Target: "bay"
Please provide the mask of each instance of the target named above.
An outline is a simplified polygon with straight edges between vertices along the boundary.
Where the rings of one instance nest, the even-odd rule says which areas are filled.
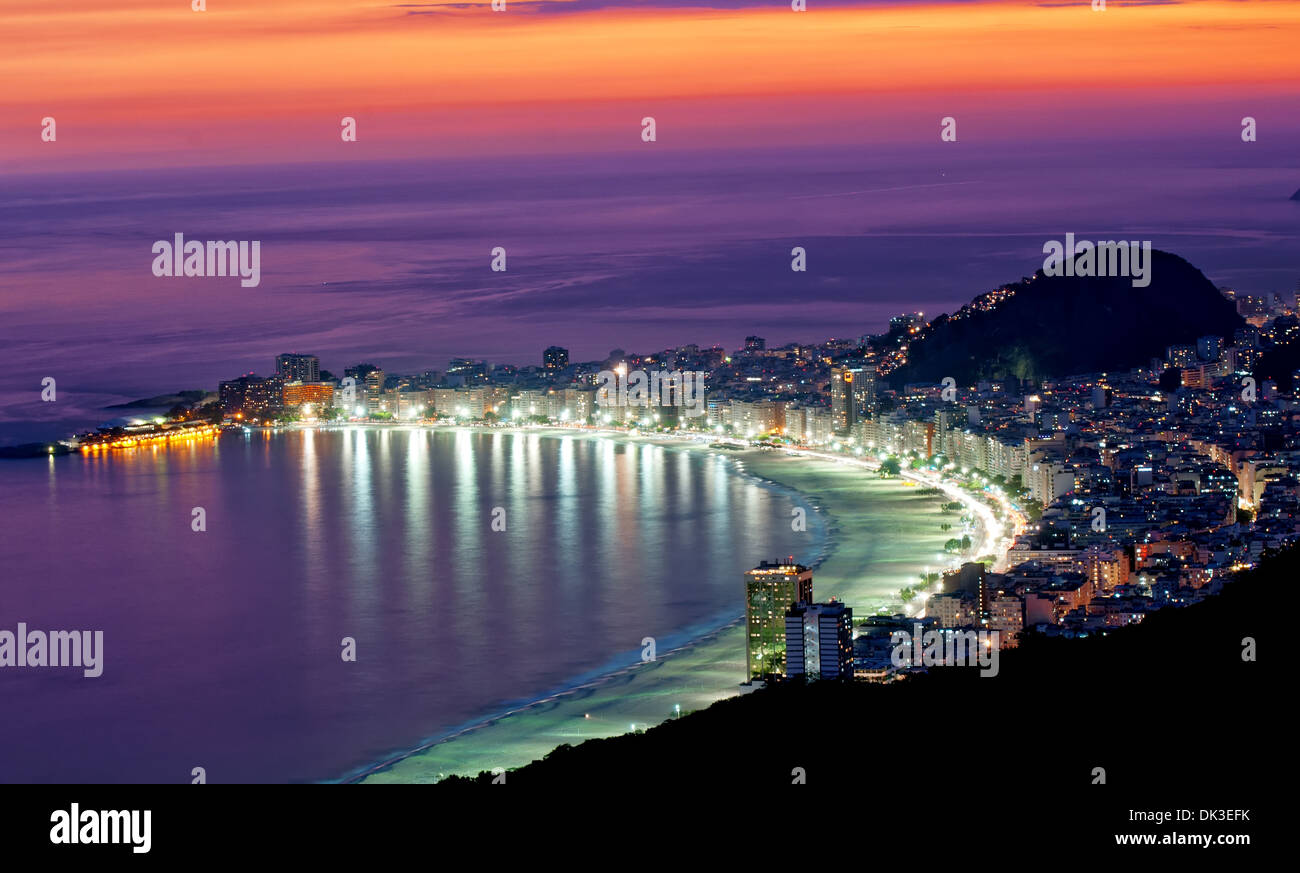
[[[780,555],[813,562],[826,544],[822,519],[813,514],[807,534],[790,530],[795,494],[741,474],[727,453],[563,431],[352,427],[329,430],[228,433],[209,443],[7,463],[1,467],[0,625],[104,631],[104,675],[86,679],[79,670],[5,668],[0,674],[0,781],[188,782],[196,766],[213,782],[302,782],[333,779],[531,699],[639,660],[647,636],[661,649],[722,624],[741,613],[744,569]],[[355,639],[356,662],[342,659],[344,637]],[[191,530],[194,508],[203,507],[207,530]]]

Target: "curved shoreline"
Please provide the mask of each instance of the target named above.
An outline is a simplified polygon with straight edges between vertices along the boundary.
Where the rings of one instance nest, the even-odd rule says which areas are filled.
[[[499,710],[454,727],[411,748],[337,778],[320,780],[324,783],[357,783],[398,763],[508,718],[609,683],[640,668],[647,666],[647,662],[617,663],[626,653],[616,653],[606,664],[576,676],[534,697],[505,702]],[[744,610],[729,609],[724,612],[674,631],[665,638],[670,647],[656,656],[663,657],[679,654],[708,643],[725,632],[740,625],[744,619]],[[813,515],[824,523],[817,554],[807,565],[815,569],[827,559],[833,550],[838,529],[829,513],[813,505],[810,496],[789,485],[755,475],[743,468],[739,470],[728,470],[729,474],[748,481],[756,487],[807,503],[813,508]],[[533,433],[546,438],[570,438],[576,435],[627,442],[637,437],[618,431],[575,430],[563,428],[512,428],[494,428],[488,432]],[[687,444],[682,440],[659,434],[641,436],[641,441],[667,445],[680,450],[710,449],[698,443]],[[462,430],[479,430],[472,428],[456,428]]]
[[[477,720],[470,724],[379,763],[372,765],[341,779],[324,781],[347,784],[360,782],[396,764],[425,752],[432,748],[491,726],[501,720],[588,690],[597,688],[642,667],[644,663],[635,663],[609,671],[602,671],[596,676],[579,684],[546,693],[541,697]],[[695,636],[663,653],[665,657],[687,651],[696,646],[705,644],[744,620],[744,616],[739,616],[724,624],[700,635]]]
[[[452,773],[469,774],[515,767],[544,756],[560,744],[616,735],[660,723],[679,711],[688,711],[740,693],[744,678],[742,614],[723,625],[685,641],[651,662],[631,664],[597,676],[579,677],[578,683],[462,727],[330,782],[432,782]],[[868,599],[896,603],[897,583],[880,581],[891,570],[901,570],[901,580],[911,584],[925,560],[922,545],[943,542],[936,524],[927,534],[919,523],[903,532],[901,517],[908,511],[928,511],[935,521],[938,495],[923,495],[900,481],[853,475],[855,467],[870,469],[870,464],[859,459],[800,452],[751,449],[738,456],[744,474],[763,487],[776,487],[794,494],[828,522],[817,566],[830,565],[822,584],[850,589],[839,593],[865,615],[875,610],[863,607]],[[666,442],[686,448],[708,448],[702,438],[587,430],[587,435]],[[792,483],[772,474],[788,463],[792,478],[805,480]],[[835,504],[845,500],[850,518],[840,518]],[[975,502],[969,494],[952,494],[967,504]],[[889,502],[897,502],[901,508],[889,513]],[[555,427],[556,435],[574,431]],[[909,476],[928,486],[934,483]]]

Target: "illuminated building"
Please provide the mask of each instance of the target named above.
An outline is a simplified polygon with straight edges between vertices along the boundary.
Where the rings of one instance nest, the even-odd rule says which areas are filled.
[[[1087,547],[1077,560],[1077,567],[1098,589],[1108,592],[1118,586],[1129,584],[1129,561],[1123,549],[1108,549],[1095,545]]]
[[[488,380],[487,362],[461,358],[451,359],[446,372],[448,383],[463,385],[486,384]]]
[[[1203,361],[1212,362],[1219,360],[1224,347],[1222,337],[1216,336],[1204,336],[1197,339],[1196,345],[1198,358]]]
[[[262,379],[252,373],[237,379],[221,382],[219,386],[219,395],[223,414],[229,417],[241,417],[245,419],[260,419],[275,415],[283,409],[283,382],[277,377]]]
[[[473,420],[482,419],[486,413],[495,409],[494,403],[497,399],[494,395],[490,398],[487,389],[479,388],[437,388],[432,391],[431,401],[437,416],[441,418],[452,418],[464,420]]]
[[[595,410],[594,390],[569,388],[563,390],[563,405],[568,414],[567,421],[586,422]]]
[[[847,367],[836,367],[831,370],[831,412],[834,431],[839,434],[847,434],[857,420],[853,400],[853,370]]]
[[[852,610],[843,603],[833,600],[827,604],[798,603],[787,612],[784,620],[785,628],[786,656],[785,676],[790,677],[802,675],[810,679],[853,679]]]
[[[569,360],[569,353],[567,349],[556,346],[552,346],[545,349],[543,356],[544,369],[549,370],[561,370],[568,366]]]
[[[989,629],[998,631],[1001,648],[1013,648],[1017,645],[1018,637],[1024,627],[1024,605],[1021,598],[1013,594],[1000,592],[990,600],[990,609],[988,623]]]
[[[935,619],[937,625],[942,628],[957,628],[979,624],[977,600],[967,592],[959,590],[932,595],[926,602],[925,615]]]
[[[747,678],[751,680],[770,675],[782,675],[785,669],[786,641],[786,612],[799,601],[812,603],[812,569],[791,562],[784,563],[763,561],[759,566],[745,573],[746,601],[746,648]]]
[[[224,416],[231,417],[243,414],[244,400],[249,380],[257,377],[250,375],[231,380],[219,382],[219,400]]]
[[[941,627],[958,627],[983,623],[988,618],[990,594],[986,566],[978,562],[965,562],[960,568],[943,573],[943,593],[930,598],[927,604],[927,614],[939,617]]]
[[[747,402],[738,400],[731,403],[731,422],[739,433],[748,436],[755,436],[783,429],[785,425],[785,415],[784,404],[778,401],[767,401]]]
[[[833,431],[833,416],[829,410],[818,408],[810,408],[805,411],[805,422],[806,442],[811,445],[822,445],[831,442]]]
[[[299,407],[305,404],[309,404],[317,409],[327,408],[333,404],[334,394],[334,386],[330,383],[293,381],[286,383],[283,387],[283,406],[288,407]]]
[[[366,399],[365,404],[368,411],[374,413],[382,410],[384,385],[386,376],[383,370],[377,369],[372,369],[364,376],[364,382]]]
[[[424,418],[432,398],[432,392],[427,390],[408,390],[397,392],[388,392],[385,396],[385,409],[397,418],[405,420]]]
[[[868,367],[853,368],[852,396],[856,418],[860,421],[865,419],[871,415],[875,405],[876,392],[875,375],[872,369]]]
[[[1171,367],[1186,368],[1194,365],[1197,361],[1197,347],[1193,345],[1178,344],[1169,346],[1166,351],[1166,359]]]
[[[508,403],[509,414],[512,419],[526,419],[535,416],[545,416],[547,407],[546,398],[544,391],[536,389],[524,389],[515,394]]]
[[[253,380],[248,383],[244,396],[244,418],[264,419],[275,416],[283,410],[283,381],[277,377],[270,377],[266,379]]]
[[[319,358],[315,355],[295,354],[286,353],[276,356],[276,375],[287,382],[297,381],[307,383],[320,382]]]
[[[870,417],[875,403],[875,375],[870,368],[859,364],[834,367],[831,372],[831,409],[835,432],[839,434],[846,434],[852,431],[855,424]]]
[[[181,443],[215,439],[220,433],[220,428],[213,425],[191,423],[152,425],[138,428],[124,434],[118,434],[89,437],[77,443],[83,455],[95,454],[113,449],[128,449],[148,447],[157,448]]]
[[[808,443],[808,439],[806,410],[801,407],[791,406],[786,408],[785,419],[785,435],[790,439],[796,442]]]

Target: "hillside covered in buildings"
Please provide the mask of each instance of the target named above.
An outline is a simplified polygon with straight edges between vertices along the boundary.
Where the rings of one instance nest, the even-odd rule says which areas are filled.
[[[1126,370],[1162,356],[1167,347],[1206,334],[1227,335],[1245,323],[1232,306],[1200,271],[1178,256],[1153,249],[1147,286],[1140,286],[1127,276],[1100,277],[1046,276],[1041,268],[1032,277],[994,291],[995,306],[979,299],[955,313],[934,318],[922,335],[909,344],[907,364],[893,373],[890,381],[900,386],[908,382],[938,382],[949,376],[964,384],[979,380],[1039,380],[1085,372]]]
[[[1183,259],[1153,252],[1152,283],[1143,290],[1096,278],[1036,278],[1019,290],[1006,287],[981,296],[954,316],[927,321],[922,313],[899,314],[882,333],[772,347],[764,337],[749,336],[738,350],[687,345],[642,354],[616,349],[599,361],[574,362],[565,348],[550,346],[533,366],[496,365],[484,360],[455,359],[445,369],[395,375],[376,363],[349,364],[335,377],[313,354],[287,353],[276,358],[274,376],[245,375],[220,383],[216,401],[176,406],[166,422],[85,437],[80,450],[165,438],[188,427],[259,427],[355,421],[406,426],[469,425],[636,429],[795,452],[810,450],[871,460],[887,473],[914,468],[976,493],[995,488],[1026,515],[1026,527],[1002,532],[1010,538],[1008,599],[978,610],[1010,625],[1047,622],[1067,633],[1132,622],[1165,604],[1195,602],[1211,582],[1294,540],[1300,527],[1300,409],[1288,365],[1300,347],[1296,293],[1247,294],[1213,287]],[[1054,339],[1071,358],[1070,375],[1038,379],[957,377],[897,383],[931,339],[976,325],[1015,325],[1023,308],[1052,313],[1079,337]],[[703,374],[704,389],[693,408],[671,387],[640,403],[611,403],[600,385],[682,373]],[[1105,323],[1116,337],[1141,332],[1141,355],[1128,366],[1092,372],[1076,368],[1095,352],[1094,336],[1078,326]],[[970,618],[971,604],[927,581],[908,594],[933,601],[931,613]],[[957,528],[949,551],[952,564],[987,562],[990,556],[972,553]],[[1142,299],[1170,301],[1159,320],[1143,315]],[[994,333],[983,333],[990,355],[1002,354]],[[1049,591],[1050,610],[1030,590]]]

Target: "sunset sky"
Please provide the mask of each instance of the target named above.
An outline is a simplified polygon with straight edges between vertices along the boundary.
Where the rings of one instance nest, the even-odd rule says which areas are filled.
[[[1216,283],[1252,293],[1295,293],[1300,203],[1287,200],[1300,184],[1300,1],[1113,3],[1095,13],[1088,2],[809,2],[797,13],[783,0],[538,1],[492,12],[488,3],[377,3],[358,0],[208,0],[206,12],[191,12],[189,0],[0,1],[0,442],[55,436],[103,420],[104,405],[267,370],[278,352],[311,351],[336,372],[365,359],[398,373],[445,367],[450,356],[533,364],[552,342],[570,348],[575,361],[691,343],[735,348],[754,332],[777,344],[879,332],[898,311],[946,312],[1041,265],[1043,242],[1070,233],[1142,240],[1185,257]],[[260,240],[263,282],[253,289],[222,279],[153,277],[151,245],[178,232],[190,239]],[[41,403],[35,387],[50,373],[59,376],[60,403]],[[510,251],[509,272],[490,272],[487,253],[500,244]],[[808,247],[808,273],[790,273],[791,246]],[[941,118],[957,119],[957,142],[940,141]],[[641,141],[642,117],[656,118],[657,142]],[[1257,119],[1258,141],[1242,142],[1242,118]],[[356,118],[358,141],[341,141],[343,117]],[[42,118],[55,118],[57,140],[41,141]]]
[[[809,0],[809,11],[797,13],[781,2],[605,2],[601,0],[509,1],[506,13],[493,13],[487,3],[376,3],[351,0],[209,0],[207,12],[192,12],[186,0],[122,0],[110,3],[49,3],[42,0],[5,0],[0,9],[6,48],[0,64],[0,170],[93,168],[124,165],[230,163],[492,153],[519,154],[635,148],[642,116],[655,115],[665,149],[805,142],[904,142],[933,132],[938,114],[958,116],[965,138],[996,140],[1037,128],[1047,135],[1091,137],[1100,123],[1206,129],[1252,112],[1295,130],[1300,79],[1300,3],[1263,0],[1125,4],[1112,1],[1103,13],[1086,3],[843,3]],[[347,154],[337,132],[343,115],[358,118],[360,138]],[[39,140],[39,120],[49,115],[58,121],[58,149]],[[1042,116],[1067,107],[1070,112],[1043,132]]]

